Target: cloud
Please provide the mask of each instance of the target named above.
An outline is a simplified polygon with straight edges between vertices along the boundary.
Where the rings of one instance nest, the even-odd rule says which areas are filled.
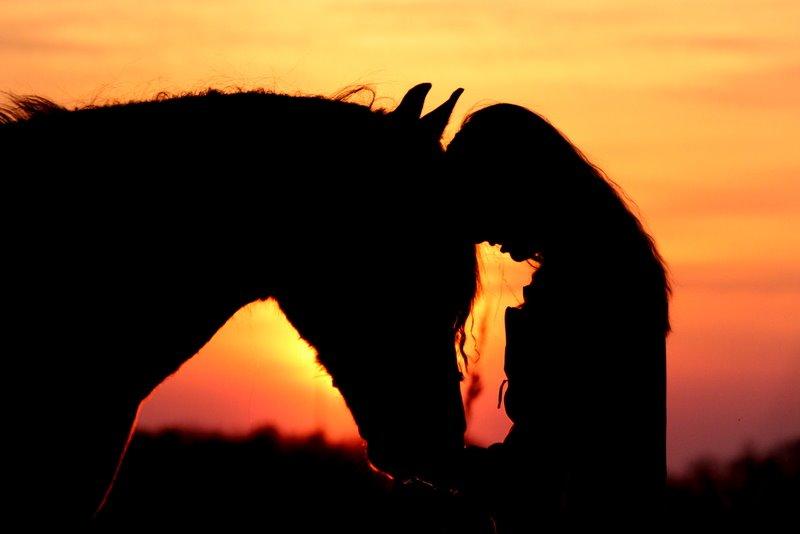
[[[800,62],[793,62],[770,68],[754,69],[725,75],[721,75],[692,84],[685,83],[678,87],[668,87],[660,90],[662,95],[673,98],[694,100],[706,104],[728,106],[735,106],[766,109],[785,108],[795,108],[796,113],[800,107]]]
[[[4,31],[0,36],[0,53],[21,54],[33,54],[40,53],[44,54],[61,53],[77,53],[86,54],[99,53],[103,51],[104,47],[97,43],[78,42],[62,39],[56,39],[43,35],[15,33]]]
[[[205,1],[179,0],[166,4],[145,0],[139,2],[125,1],[113,5],[95,0],[82,3],[66,2],[62,4],[44,0],[52,8],[47,11],[23,5],[14,6],[0,18],[0,52],[23,56],[36,53],[56,54],[61,53],[101,53],[127,51],[152,54],[164,53],[165,48],[177,50],[196,49],[200,47],[226,51],[237,48],[273,49],[277,47],[300,48],[316,37],[316,28],[302,26],[299,22],[302,12],[295,10],[288,10],[245,0],[231,0],[230,5]]]
[[[730,176],[728,181],[723,183],[705,184],[701,182],[694,182],[686,184],[664,183],[652,183],[647,186],[648,213],[663,218],[680,218],[702,216],[750,216],[767,215],[771,216],[792,215],[800,215],[800,168],[786,168],[781,170],[744,172]]]
[[[785,50],[793,44],[781,40],[745,35],[726,35],[722,34],[714,35],[705,34],[683,35],[674,35],[643,36],[635,40],[634,44],[647,46],[655,48],[665,48],[684,49],[695,52],[740,53],[758,53],[767,54],[771,52]]]
[[[797,294],[800,298],[800,266],[768,265],[754,263],[750,265],[731,265],[724,262],[711,263],[670,265],[677,291],[692,289],[711,290],[717,292],[732,292]]]

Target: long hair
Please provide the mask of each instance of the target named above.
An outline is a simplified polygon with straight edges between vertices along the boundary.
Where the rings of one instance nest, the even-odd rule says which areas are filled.
[[[466,117],[459,132],[448,148],[448,155],[460,163],[462,171],[490,176],[509,176],[515,178],[505,189],[519,188],[523,191],[511,191],[499,204],[505,213],[489,215],[493,219],[502,221],[504,240],[512,245],[525,243],[544,267],[554,255],[587,258],[604,273],[612,273],[615,280],[628,285],[631,295],[643,290],[665,334],[670,330],[668,304],[671,291],[667,267],[653,240],[635,213],[630,200],[626,199],[620,187],[595,165],[563,134],[543,117],[523,107],[510,104],[497,104],[473,112]]]

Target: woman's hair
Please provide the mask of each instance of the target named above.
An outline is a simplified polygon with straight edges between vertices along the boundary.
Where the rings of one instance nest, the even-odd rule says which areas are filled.
[[[614,282],[628,287],[619,288],[638,298],[645,298],[654,308],[664,332],[669,332],[668,302],[671,292],[666,266],[652,239],[630,207],[620,188],[592,163],[557,129],[541,116],[523,107],[510,104],[497,104],[470,113],[448,149],[448,156],[453,157],[463,172],[516,178],[508,185],[519,188],[498,204],[506,213],[492,217],[506,219],[503,235],[493,234],[498,241],[527,242],[530,248],[543,254],[540,259],[543,266],[556,254],[592,260],[592,268],[614,277]],[[542,251],[542,231],[547,244]]]

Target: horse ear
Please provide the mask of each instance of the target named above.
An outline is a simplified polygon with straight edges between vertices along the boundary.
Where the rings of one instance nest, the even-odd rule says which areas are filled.
[[[406,123],[412,123],[419,120],[424,104],[426,97],[433,84],[427,82],[416,85],[409,90],[395,110],[391,112],[392,117]]]
[[[447,101],[420,119],[420,124],[423,128],[433,139],[440,140],[444,130],[448,123],[456,103],[463,92],[463,88],[459,88],[454,91]]]

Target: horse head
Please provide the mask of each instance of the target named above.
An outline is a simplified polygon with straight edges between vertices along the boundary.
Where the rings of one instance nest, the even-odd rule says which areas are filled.
[[[456,91],[444,104],[421,118],[421,112],[430,84],[421,84],[411,89],[396,109],[385,116],[387,127],[402,135],[394,144],[381,143],[382,156],[397,163],[387,174],[393,181],[394,198],[377,206],[361,206],[345,232],[341,227],[348,214],[340,213],[333,224],[336,234],[349,236],[347,244],[336,238],[314,237],[314,258],[327,258],[321,270],[319,262],[310,262],[313,268],[302,276],[303,282],[301,289],[278,296],[278,301],[292,324],[318,350],[319,360],[330,373],[352,413],[367,447],[368,456],[374,466],[399,478],[415,476],[438,481],[448,477],[448,465],[463,447],[465,420],[459,384],[458,341],[464,337],[464,327],[476,289],[476,260],[474,243],[461,235],[443,213],[450,209],[419,187],[437,179],[441,153],[440,137],[461,90]]]

